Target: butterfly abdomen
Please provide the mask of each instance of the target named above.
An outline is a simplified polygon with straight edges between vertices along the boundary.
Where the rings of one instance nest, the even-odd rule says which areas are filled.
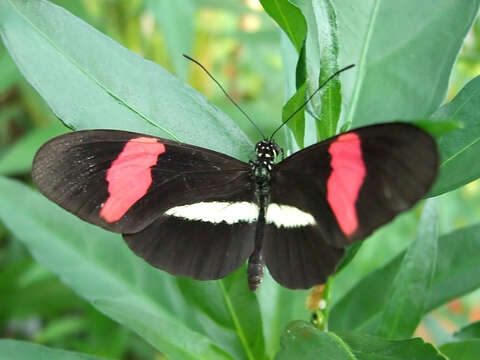
[[[255,291],[261,283],[263,278],[264,266],[265,265],[263,257],[261,248],[256,248],[250,257],[249,256],[247,271],[248,286],[251,291]]]

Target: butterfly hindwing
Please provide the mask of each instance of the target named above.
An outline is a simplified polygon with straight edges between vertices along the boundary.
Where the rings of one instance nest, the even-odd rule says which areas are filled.
[[[267,226],[265,233],[264,244],[264,253],[266,264],[272,277],[279,283],[286,287],[294,289],[303,289],[308,288],[314,285],[325,283],[326,279],[335,271],[336,266],[342,257],[345,249],[333,246],[328,243],[320,232],[319,227],[310,225],[306,226],[291,228],[280,228],[271,224]]]
[[[365,238],[400,212],[408,209],[426,194],[435,179],[438,161],[435,142],[428,134],[414,126],[402,123],[390,123],[370,126],[354,130],[313,145],[296,153],[277,164],[272,173],[272,185],[271,202],[295,207],[314,218],[315,222],[297,226],[283,227],[276,226],[265,234],[264,244],[266,264],[274,278],[283,285],[295,288],[306,288],[324,281],[327,275],[333,273],[340,258],[341,250],[354,241]]]
[[[138,233],[123,235],[125,240],[134,253],[143,258],[152,265],[177,276],[186,276],[196,279],[202,280],[222,278],[232,272],[243,264],[254,249],[254,241],[255,223],[241,222],[230,224],[223,222],[214,224],[198,220],[192,220],[171,216],[161,216],[152,224]]]

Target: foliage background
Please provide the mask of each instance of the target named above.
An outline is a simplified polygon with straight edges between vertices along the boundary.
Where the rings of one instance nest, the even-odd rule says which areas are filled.
[[[277,26],[256,1],[218,0],[182,0],[182,5],[177,7],[168,1],[140,0],[129,1],[75,0],[57,0],[53,1],[135,52],[159,64],[194,87],[237,122],[253,142],[258,140],[258,135],[206,76],[180,56],[183,52],[193,54],[210,70],[266,133],[271,132],[282,117],[285,76],[283,70],[281,49],[285,39],[281,38]],[[0,224],[0,337],[22,339],[45,345],[113,358],[130,359],[162,359],[161,355],[140,337],[100,313],[40,264],[33,260],[23,244]],[[22,77],[5,49],[0,47],[0,174],[31,184],[29,172],[33,154],[42,143],[53,136],[67,131],[36,92]],[[335,302],[367,274],[387,263],[404,249],[414,237],[422,208],[417,209],[401,216],[392,224],[376,233],[361,249],[349,267],[336,278],[337,290],[333,295]],[[448,341],[454,331],[471,322],[480,321],[480,293],[477,291],[452,301],[427,315],[415,333],[428,341],[440,345]],[[480,211],[480,183],[476,181],[439,197],[439,218],[440,234],[478,222]],[[477,21],[469,34],[452,76],[447,101],[453,98],[464,85],[480,72],[480,25]],[[308,319],[309,314],[305,308],[299,308],[300,318]],[[187,22],[182,19],[192,16],[195,22]],[[383,253],[378,254],[379,244]]]

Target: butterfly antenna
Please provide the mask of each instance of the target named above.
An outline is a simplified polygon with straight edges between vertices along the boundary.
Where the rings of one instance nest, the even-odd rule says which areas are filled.
[[[202,68],[207,75],[216,83],[225,95],[240,111],[250,122],[257,130],[259,132],[263,139],[267,139],[261,130],[249,116],[233,99],[222,86],[213,76],[200,62],[193,58],[185,54],[183,54],[184,57],[193,62]]]
[[[342,72],[352,68],[356,65],[352,64],[351,64],[337,71],[333,74],[321,84],[320,85],[307,99],[304,103],[295,110],[292,114],[288,116],[286,120],[284,120],[280,126],[274,131],[270,137],[270,141],[272,139],[276,132],[277,132],[291,119],[310,102],[310,101],[328,82],[339,75]]]

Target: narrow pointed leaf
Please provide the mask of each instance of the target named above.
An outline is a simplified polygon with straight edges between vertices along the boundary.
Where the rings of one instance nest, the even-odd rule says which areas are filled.
[[[56,360],[105,360],[105,358],[90,355],[50,348],[40,345],[21,341],[1,339],[0,342],[0,360],[37,360],[41,359]]]
[[[436,200],[431,200],[426,203],[423,211],[416,237],[407,249],[397,274],[392,282],[390,291],[383,309],[377,335],[390,339],[398,339],[411,337],[424,314],[434,273],[437,256],[438,226],[438,214]]]
[[[272,360],[279,349],[280,345],[281,336],[288,324],[294,319],[309,320],[311,316],[311,312],[307,310],[305,300],[308,295],[308,290],[293,290],[285,288],[279,285],[267,274],[264,279],[261,286],[258,291],[258,296],[261,309],[262,319],[264,330],[267,353]]]
[[[339,48],[337,32],[337,26],[335,10],[332,5],[330,0],[311,1],[309,0],[291,0],[291,2],[300,8],[307,22],[308,28],[304,56],[299,59],[305,63],[297,65],[297,82],[300,75],[308,84],[308,94],[313,93],[319,86],[322,83],[338,69],[338,52]],[[336,134],[338,120],[340,116],[341,104],[341,90],[339,77],[330,81],[317,97],[312,98],[308,108],[310,112],[317,120],[317,131],[319,139],[324,139],[332,136]],[[299,74],[299,72],[304,71],[304,74]]]
[[[291,130],[299,147],[304,148],[305,125],[305,117],[304,108],[295,114],[287,123],[287,125]],[[284,106],[282,112],[282,121],[284,121],[294,113],[306,100],[306,95],[307,85],[305,82],[297,91],[288,101]]]
[[[305,19],[299,9],[290,3],[289,0],[260,0],[260,2],[267,13],[274,19],[284,32],[287,35],[298,52],[300,52],[304,42],[306,35],[307,28]]]

